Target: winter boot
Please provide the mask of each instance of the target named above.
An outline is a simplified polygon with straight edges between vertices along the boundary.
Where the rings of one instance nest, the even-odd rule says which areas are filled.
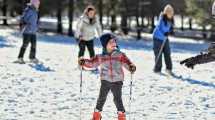
[[[124,112],[118,112],[118,120],[126,120],[126,117]]]
[[[166,69],[166,73],[171,76],[174,76],[174,72],[173,74],[172,70]]]
[[[102,116],[101,118],[101,113],[99,112],[95,112],[94,111],[92,120],[101,120]]]
[[[14,63],[23,64],[25,64],[25,60],[24,62],[23,58],[19,58],[18,60],[14,61]]]
[[[40,61],[36,58],[32,59],[30,59],[30,62],[33,63],[38,64],[39,62]]]

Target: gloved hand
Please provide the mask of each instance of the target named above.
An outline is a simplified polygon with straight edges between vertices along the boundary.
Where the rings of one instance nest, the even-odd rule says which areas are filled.
[[[76,42],[81,43],[79,42],[83,41],[83,37],[81,36],[77,37],[75,37]]]
[[[164,35],[167,36],[169,35],[169,32],[165,32]]]
[[[194,57],[193,57],[186,59],[180,62],[181,65],[183,65],[183,64],[187,67],[193,69],[194,69],[195,64],[194,59]]]
[[[184,64],[186,65],[184,66],[187,66],[189,68],[194,69],[195,64],[188,62]]]
[[[130,65],[129,66],[129,71],[133,74],[136,70],[136,66],[132,64]]]
[[[19,24],[19,28],[21,32],[26,25],[26,23],[21,21]]]
[[[78,64],[81,66],[83,66],[85,64],[85,60],[82,58],[78,60]]]

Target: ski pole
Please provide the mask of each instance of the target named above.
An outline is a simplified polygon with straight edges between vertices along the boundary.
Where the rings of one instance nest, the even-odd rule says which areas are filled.
[[[166,38],[163,42],[160,49],[155,62],[155,67],[156,67],[158,63],[158,59],[159,60],[161,55],[166,42],[168,38]],[[154,67],[154,69],[155,69],[155,68]]]
[[[130,92],[129,105],[129,120],[131,120],[131,109],[132,97],[132,93],[133,79],[133,74],[131,72],[130,85]]]
[[[80,115],[80,120],[82,120],[82,90],[83,76],[83,69],[81,65],[80,76],[80,96],[79,100],[80,104],[79,102]]]

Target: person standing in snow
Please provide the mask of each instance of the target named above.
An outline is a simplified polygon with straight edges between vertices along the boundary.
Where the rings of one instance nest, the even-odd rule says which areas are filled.
[[[91,67],[96,67],[100,66],[100,72],[101,86],[100,90],[99,97],[97,100],[97,104],[93,114],[93,119],[91,120],[100,120],[101,118],[101,112],[105,103],[108,93],[110,89],[113,94],[114,98],[114,102],[116,106],[118,113],[118,120],[124,120],[126,119],[125,114],[125,109],[123,105],[122,96],[122,87],[124,79],[124,73],[122,67],[124,67],[129,70],[132,74],[136,71],[136,66],[128,59],[126,55],[117,48],[116,38],[113,34],[108,33],[101,36],[100,39],[103,48],[103,52],[101,55],[97,55],[89,60],[90,59],[79,59],[79,65],[86,67],[93,68]]]
[[[168,73],[172,73],[172,67],[171,52],[169,42],[168,35],[173,32],[173,28],[174,20],[173,21],[174,14],[174,10],[172,6],[170,5],[166,5],[159,19],[158,23],[153,32],[153,48],[155,57],[155,61],[154,72],[156,73],[160,73],[162,68],[162,55],[163,53],[165,58],[166,68]],[[162,43],[165,42],[164,44]],[[163,49],[162,47],[163,44]],[[159,54],[160,52],[161,54]]]
[[[29,43],[31,43],[31,48],[29,57],[31,62],[37,63],[38,61],[38,59],[36,57],[36,33],[38,29],[38,11],[40,4],[40,0],[31,0],[29,4],[27,6],[23,13],[22,18],[21,16],[20,23],[22,27],[23,25],[22,29],[23,37],[23,43],[22,45],[18,56],[18,60],[15,62],[23,64],[25,63],[23,59],[26,49]]]
[[[91,58],[95,56],[94,45],[94,40],[96,37],[96,32],[99,37],[102,33],[102,31],[100,23],[96,15],[96,10],[94,6],[90,5],[89,6],[88,5],[84,11],[84,13],[80,18],[77,24],[76,32],[75,37],[77,38],[79,45],[79,51],[78,58],[80,58],[84,56],[85,51],[85,47],[87,47]]]

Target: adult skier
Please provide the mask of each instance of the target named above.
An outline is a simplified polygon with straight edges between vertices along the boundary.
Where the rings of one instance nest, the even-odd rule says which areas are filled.
[[[18,57],[18,60],[14,62],[17,63],[24,64],[25,62],[23,58],[27,47],[28,47],[29,43],[31,44],[30,55],[29,54],[30,62],[37,63],[39,62],[37,58],[36,57],[36,45],[37,39],[36,35],[38,28],[38,12],[40,4],[40,0],[31,0],[24,11],[22,16],[20,20],[21,27],[23,36],[23,43],[20,50]]]
[[[94,41],[96,37],[96,35],[100,36],[102,33],[102,31],[100,23],[97,16],[96,15],[96,10],[94,6],[90,5],[86,7],[83,14],[80,18],[77,24],[77,28],[75,36],[77,38],[79,45],[79,50],[78,57],[79,59],[83,57],[85,52],[85,51],[86,46],[89,52],[91,58],[95,56],[94,45]]]
[[[155,58],[154,72],[156,73],[160,73],[162,69],[162,55],[164,55],[166,66],[166,70],[170,75],[172,72],[172,66],[171,53],[168,36],[173,30],[173,24],[174,10],[172,6],[170,5],[166,5],[159,19],[158,23],[155,28],[153,32],[153,47]]]

